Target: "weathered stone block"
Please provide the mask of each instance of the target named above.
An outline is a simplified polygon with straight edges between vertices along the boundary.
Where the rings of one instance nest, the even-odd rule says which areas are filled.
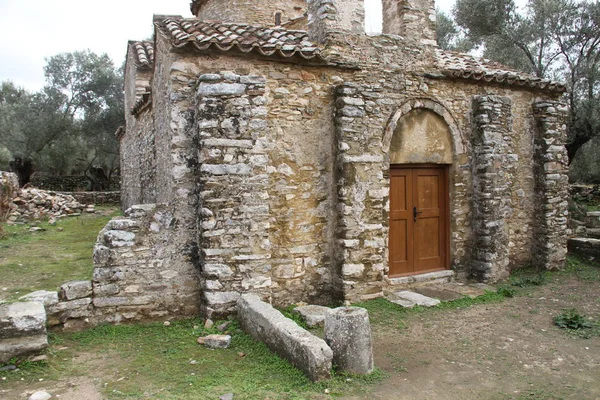
[[[309,333],[290,320],[286,318],[278,311],[268,304],[263,302],[255,295],[243,295],[238,302],[238,317],[244,330],[250,334],[256,339],[265,342],[269,348],[283,357],[307,374],[311,380],[318,381],[330,378],[333,354],[328,345],[321,339]]]
[[[58,293],[54,291],[37,291],[28,294],[19,298],[20,301],[27,302],[39,301],[47,307],[58,303],[59,299]]]
[[[234,83],[210,83],[202,82],[198,89],[198,95],[203,96],[239,96],[245,94],[246,88],[246,84]]]
[[[342,307],[330,311],[326,314],[325,321],[325,340],[331,348],[333,352],[333,361],[339,371],[348,372],[354,374],[369,374],[373,372],[374,366],[372,345],[371,330],[368,313],[366,309],[355,307]]]
[[[293,312],[299,314],[303,319],[309,327],[320,327],[324,326],[325,319],[326,315],[331,309],[327,307],[315,305],[308,305],[294,308]]]
[[[73,281],[64,284],[61,286],[59,294],[61,300],[69,301],[88,297],[92,295],[92,281]]]
[[[43,304],[40,302],[21,302],[17,303],[0,305],[0,339],[5,339],[41,335],[46,335],[46,312]]]
[[[12,358],[25,356],[40,353],[48,347],[48,342],[46,333],[31,336],[7,338],[3,338],[0,342],[0,364],[8,363]]]

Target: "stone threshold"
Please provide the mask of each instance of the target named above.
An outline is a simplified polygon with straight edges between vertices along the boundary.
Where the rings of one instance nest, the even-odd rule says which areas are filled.
[[[403,277],[395,278],[386,278],[387,284],[394,287],[409,287],[413,285],[424,284],[438,284],[451,282],[454,278],[455,272],[451,270],[445,271],[440,271],[422,274]]]

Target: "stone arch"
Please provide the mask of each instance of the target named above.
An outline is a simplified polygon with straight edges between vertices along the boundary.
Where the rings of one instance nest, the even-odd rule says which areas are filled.
[[[419,110],[431,111],[438,117],[444,121],[449,131],[452,149],[452,159],[454,159],[459,155],[464,154],[466,150],[463,138],[451,113],[444,106],[437,102],[430,99],[419,98],[410,100],[399,107],[390,120],[384,134],[382,146],[383,150],[386,155],[386,160],[389,164],[390,161],[392,142],[395,133],[402,118],[414,111]]]

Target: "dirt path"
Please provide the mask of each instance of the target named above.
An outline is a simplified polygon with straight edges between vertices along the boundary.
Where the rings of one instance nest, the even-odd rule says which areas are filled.
[[[555,282],[534,290],[530,296],[510,299],[501,304],[479,305],[460,310],[431,312],[424,315],[412,315],[407,321],[408,330],[380,330],[374,332],[376,363],[391,376],[371,391],[367,396],[346,398],[433,400],[456,399],[600,399],[600,338],[584,339],[571,336],[553,326],[552,317],[564,309],[575,308],[580,312],[596,319],[600,316],[600,289],[598,282],[586,283],[574,279],[567,282]]]

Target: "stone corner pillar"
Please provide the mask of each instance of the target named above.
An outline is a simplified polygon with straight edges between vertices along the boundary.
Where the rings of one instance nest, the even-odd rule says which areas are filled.
[[[512,207],[511,192],[515,171],[515,159],[512,126],[511,99],[506,97],[486,95],[473,97],[473,127],[472,150],[473,190],[472,208],[473,212],[473,258],[471,275],[481,281],[495,281],[505,278],[509,275],[509,232],[505,219]]]
[[[535,123],[534,156],[534,171],[537,205],[534,232],[535,241],[533,247],[535,265],[546,270],[556,270],[564,267],[567,253],[567,234],[569,189],[568,180],[568,157],[565,146],[567,136],[566,131],[566,120],[568,113],[568,107],[563,103],[555,101],[539,101],[533,104],[533,111]]]
[[[389,167],[381,150],[373,147],[367,136],[358,132],[368,132],[370,125],[370,111],[366,108],[365,93],[368,89],[347,82],[336,89],[336,117],[335,122],[337,146],[336,175],[338,195],[338,245],[339,283],[343,299],[350,302],[357,302],[383,297],[383,282],[385,266],[387,259],[387,239],[388,225],[385,207],[389,193],[389,182],[385,175]]]

